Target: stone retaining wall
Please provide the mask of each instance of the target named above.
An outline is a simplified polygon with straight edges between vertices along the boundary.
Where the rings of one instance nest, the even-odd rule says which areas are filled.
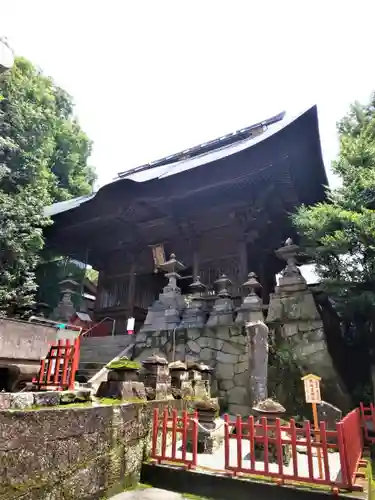
[[[149,451],[153,408],[157,405],[161,410],[166,406],[182,409],[184,402],[174,400],[91,407],[46,409],[34,411],[0,411],[0,500],[20,499],[25,500],[90,500],[107,498],[138,481],[142,461]]]

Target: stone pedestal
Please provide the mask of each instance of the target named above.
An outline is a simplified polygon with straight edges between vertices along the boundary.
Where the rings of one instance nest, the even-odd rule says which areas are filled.
[[[272,439],[276,439],[276,432],[275,427],[277,418],[281,418],[286,412],[285,408],[277,402],[271,399],[267,399],[259,403],[252,409],[256,416],[256,424],[261,424],[263,419],[266,418],[267,426],[273,426],[273,429],[267,429],[267,436]],[[268,443],[268,460],[272,463],[278,463],[278,450],[275,442]],[[291,444],[282,444],[282,451],[283,463],[286,467],[289,465],[291,458]],[[255,459],[259,461],[264,461],[264,443],[255,441],[254,448]],[[257,427],[255,433],[255,437],[264,437],[264,428]],[[287,436],[285,432],[281,437],[287,439]]]
[[[129,360],[126,356],[118,360],[114,361],[107,366],[109,370],[107,380],[102,382],[99,387],[96,396],[102,398],[109,398],[125,400],[130,400],[139,399],[146,400],[146,393],[144,384],[140,380],[140,375],[139,373],[141,366],[138,362]]]
[[[199,401],[195,401],[194,407],[197,412],[198,416],[198,453],[207,454],[211,454],[221,445],[223,434],[217,431],[217,415],[219,408],[219,406],[216,399],[203,399]],[[188,449],[192,447],[191,439],[188,443]]]
[[[145,386],[148,401],[151,400],[167,399],[168,397],[172,397],[171,380],[168,364],[165,358],[163,358],[153,355],[142,362],[143,368],[141,372],[141,378]]]
[[[297,266],[297,256],[299,248],[289,237],[284,247],[277,250],[276,254],[287,263],[274,294],[271,295],[267,319],[268,324],[280,327],[281,335],[292,351],[301,370],[301,374],[312,373],[319,375],[322,379],[322,388],[324,396],[343,410],[350,408],[350,399],[344,388],[339,376],[334,367],[333,362],[327,348],[322,319],[318,310],[312,293]]]

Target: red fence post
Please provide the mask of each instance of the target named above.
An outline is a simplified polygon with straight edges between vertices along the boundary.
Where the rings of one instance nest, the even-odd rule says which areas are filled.
[[[153,412],[153,422],[152,439],[151,458],[156,459],[157,449],[157,442],[159,426],[159,409],[156,407]]]
[[[182,416],[182,430],[183,428],[182,437],[182,459],[184,463],[186,460],[187,447],[188,435],[188,427],[189,423],[187,411],[185,410],[184,409]]]
[[[230,444],[229,423],[229,419],[228,414],[225,414],[224,417],[224,470],[228,470],[230,466]]]
[[[344,430],[342,421],[336,424],[337,438],[339,451],[341,470],[341,480],[343,488],[351,488],[351,481],[349,477],[348,471],[348,467],[345,449],[344,438]]]
[[[237,415],[236,418],[235,428],[236,432],[236,439],[237,459],[237,471],[240,472],[242,468],[242,417],[239,415]]]
[[[192,428],[192,461],[191,466],[195,468],[197,465],[198,445],[198,414],[195,410],[192,422],[193,423]]]
[[[70,375],[69,382],[69,388],[70,390],[74,390],[75,383],[75,379],[76,371],[78,370],[80,355],[80,336],[79,336],[75,338],[74,343],[73,359],[71,365]]]
[[[290,429],[291,445],[292,453],[293,471],[293,475],[298,478],[298,465],[297,444],[297,435],[295,421],[296,420],[292,419],[290,421]]]
[[[176,459],[177,436],[177,410],[173,408],[172,413],[172,460]]]

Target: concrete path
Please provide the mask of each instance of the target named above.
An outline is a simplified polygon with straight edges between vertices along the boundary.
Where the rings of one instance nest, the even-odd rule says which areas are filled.
[[[174,493],[169,491],[153,488],[146,488],[144,489],[139,489],[132,491],[121,493],[111,498],[111,500],[184,500],[187,498],[182,495],[178,493]]]

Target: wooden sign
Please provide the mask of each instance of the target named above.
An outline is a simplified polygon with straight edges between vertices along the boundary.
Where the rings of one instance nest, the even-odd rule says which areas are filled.
[[[155,245],[151,246],[153,257],[155,267],[155,271],[162,265],[165,263],[165,252],[163,243],[158,245]]]
[[[321,403],[321,398],[320,385],[321,377],[311,374],[309,374],[301,378],[304,383],[305,395],[306,403],[317,404]]]
[[[313,419],[314,423],[314,427],[316,432],[316,436],[315,438],[318,443],[320,442],[319,425],[318,415],[317,408],[317,404],[321,404],[321,400],[320,385],[321,377],[313,374],[308,374],[300,379],[304,382],[305,396],[306,402],[312,404]],[[319,470],[319,478],[323,479],[323,467],[321,449],[319,446],[317,449],[318,466]]]

